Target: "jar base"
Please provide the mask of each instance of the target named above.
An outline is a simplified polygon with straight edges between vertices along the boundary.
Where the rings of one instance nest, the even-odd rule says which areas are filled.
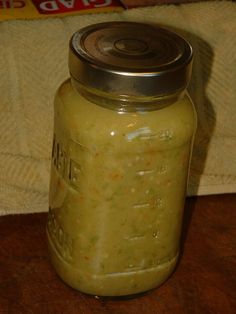
[[[138,297],[159,286],[165,281],[166,281],[173,271],[178,260],[178,254],[167,262],[152,268],[126,273],[104,274],[94,274],[86,273],[74,267],[62,259],[54,247],[49,235],[48,234],[49,251],[52,263],[58,275],[66,284],[79,291],[97,298],[128,299]]]

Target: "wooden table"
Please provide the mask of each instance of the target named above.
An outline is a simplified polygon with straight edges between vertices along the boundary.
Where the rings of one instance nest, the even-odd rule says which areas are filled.
[[[19,215],[0,217],[0,314],[26,314],[30,313],[51,314],[142,314],[186,314],[229,314],[236,313],[236,194],[193,198],[188,199],[186,205],[183,238],[183,252],[178,266],[175,272],[167,282],[159,288],[141,297],[130,300],[110,300],[96,299],[78,292],[65,285],[56,275],[48,259],[45,231],[46,214]]]

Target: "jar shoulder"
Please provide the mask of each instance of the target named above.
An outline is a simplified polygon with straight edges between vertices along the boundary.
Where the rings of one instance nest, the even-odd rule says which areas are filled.
[[[93,112],[100,115],[108,115],[116,120],[118,115],[122,116],[120,111],[110,109],[106,106],[102,106],[90,101],[81,95],[73,86],[70,79],[63,82],[57,91],[55,99],[55,104],[56,110],[63,110],[68,111],[69,115],[72,111],[74,114],[78,113],[81,115],[86,114],[89,110],[91,118]],[[158,121],[162,119],[166,121],[171,120],[177,122],[184,119],[188,119],[194,125],[196,122],[196,112],[194,106],[188,93],[186,91],[183,96],[176,101],[166,107],[162,107],[159,109],[157,104],[157,110],[147,110],[128,112],[124,112],[122,115],[126,117],[124,120],[138,116],[139,116],[140,120],[147,120],[154,116]],[[105,104],[107,100],[104,97],[103,101]],[[176,115],[173,120],[173,114],[177,114]]]
[[[152,138],[152,141],[161,139],[164,135],[168,137],[175,138],[176,145],[181,145],[181,143],[191,138],[196,128],[196,113],[190,97],[186,94],[180,99],[171,105],[157,110],[150,111],[121,113],[95,104],[85,98],[73,88],[69,79],[59,87],[55,100],[55,122],[61,130],[68,130],[72,138],[82,137],[86,142],[95,139],[97,142],[102,141],[116,141],[121,142],[123,141],[132,142],[146,138]]]

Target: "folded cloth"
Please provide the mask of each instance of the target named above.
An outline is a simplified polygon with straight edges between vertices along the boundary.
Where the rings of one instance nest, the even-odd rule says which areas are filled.
[[[236,192],[236,48],[236,7],[234,3],[226,1],[216,1],[178,5],[167,5],[142,8],[124,11],[120,13],[96,14],[62,18],[52,18],[43,20],[5,21],[0,23],[0,66],[1,70],[0,85],[1,98],[0,107],[0,214],[23,213],[47,211],[51,150],[53,127],[53,99],[55,91],[62,81],[69,76],[67,63],[68,55],[68,42],[73,32],[86,25],[104,21],[119,20],[157,23],[174,30],[185,36],[193,45],[195,52],[193,75],[189,91],[196,105],[199,119],[199,125],[194,148],[188,188],[188,195],[197,195],[219,193]]]
[[[121,3],[127,8],[131,8],[138,7],[155,5],[160,4],[171,4],[188,3],[204,1],[208,1],[206,0],[121,0]],[[211,0],[209,1],[213,1],[215,0]]]

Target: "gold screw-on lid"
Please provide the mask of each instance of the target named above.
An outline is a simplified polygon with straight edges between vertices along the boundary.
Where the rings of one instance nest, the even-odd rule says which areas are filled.
[[[178,35],[165,29],[153,25],[130,22],[108,22],[91,25],[80,30],[73,35],[70,42],[69,65],[71,76],[82,84],[99,90],[117,95],[138,96],[154,96],[165,95],[175,93],[185,89],[189,81],[191,73],[192,57],[192,48],[188,42]]]

